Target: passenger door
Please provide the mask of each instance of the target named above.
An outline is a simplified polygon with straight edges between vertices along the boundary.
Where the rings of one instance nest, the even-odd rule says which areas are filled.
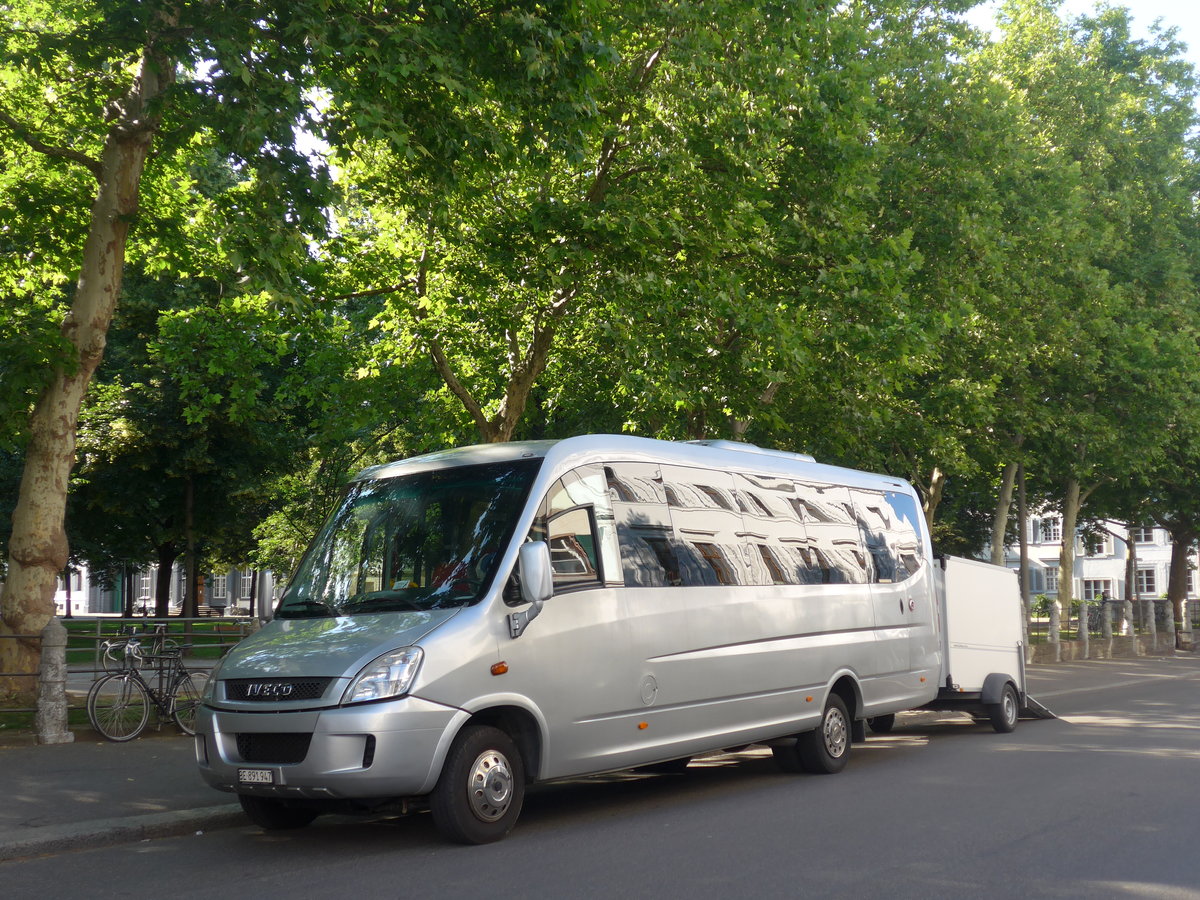
[[[539,616],[520,637],[500,646],[501,657],[508,665],[502,688],[532,699],[548,727],[541,775],[554,777],[618,766],[633,729],[627,722],[636,694],[627,681],[632,668],[629,621],[623,607],[620,562],[613,516],[602,469],[588,466],[568,474],[551,488],[541,506],[530,540],[546,540],[551,552],[554,592]]]

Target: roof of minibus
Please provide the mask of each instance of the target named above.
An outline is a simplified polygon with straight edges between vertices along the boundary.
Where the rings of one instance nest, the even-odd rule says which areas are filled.
[[[554,440],[496,443],[455,448],[370,467],[358,473],[353,481],[386,478],[458,466],[536,458],[544,458],[555,473],[590,463],[630,461],[688,465],[755,474],[772,474],[815,478],[826,482],[854,486],[879,486],[883,484],[899,487],[909,487],[903,479],[818,463],[808,456],[728,441],[700,442],[672,442],[625,435],[597,434]]]

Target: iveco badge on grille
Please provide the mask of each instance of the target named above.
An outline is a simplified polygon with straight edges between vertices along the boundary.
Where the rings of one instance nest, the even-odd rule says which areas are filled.
[[[281,699],[287,699],[291,696],[295,688],[294,684],[286,682],[252,682],[245,685],[245,698],[249,700],[274,698]]]

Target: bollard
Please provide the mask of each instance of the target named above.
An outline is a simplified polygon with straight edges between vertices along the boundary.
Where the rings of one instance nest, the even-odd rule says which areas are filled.
[[[55,744],[74,742],[74,735],[68,728],[68,709],[66,692],[67,672],[66,655],[67,631],[56,616],[51,619],[41,634],[41,660],[35,721],[37,743],[42,744]]]

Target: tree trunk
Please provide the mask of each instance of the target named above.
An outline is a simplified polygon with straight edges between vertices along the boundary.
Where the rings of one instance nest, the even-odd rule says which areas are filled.
[[[1073,601],[1073,575],[1075,556],[1074,537],[1083,500],[1079,479],[1072,478],[1067,481],[1067,488],[1063,503],[1062,539],[1059,564],[1059,584],[1058,601],[1061,612],[1061,619],[1069,623]]]
[[[197,554],[194,530],[194,480],[189,476],[185,489],[185,569],[186,573],[184,594],[181,613],[183,618],[197,618],[199,605],[197,583],[198,575]]]
[[[1187,585],[1191,548],[1199,535],[1193,530],[1178,527],[1170,530],[1172,549],[1170,561],[1167,597],[1169,604],[1169,616],[1173,626],[1176,648],[1182,648],[1186,638],[1186,615]]]
[[[923,512],[928,530],[932,532],[933,524],[938,506],[942,498],[945,485],[945,475],[940,468],[935,466],[930,476],[928,488],[923,505]]]
[[[1031,600],[1029,586],[1029,539],[1027,526],[1028,518],[1028,507],[1024,464],[1018,466],[1017,480],[1018,488],[1019,550],[1019,585],[1024,614],[1023,619],[1023,637],[1026,648],[1030,647],[1029,629],[1031,610]],[[1031,651],[1026,651],[1031,659]]]
[[[179,555],[176,545],[172,542],[166,542],[157,548],[158,571],[156,576],[155,597],[155,616],[160,618],[167,617],[170,612],[170,591],[174,564]]]
[[[136,614],[133,586],[134,573],[129,568],[127,564],[122,564],[121,576],[122,615],[126,618],[133,618]]]
[[[38,635],[53,616],[56,576],[67,565],[68,549],[64,521],[69,476],[74,463],[78,416],[88,385],[103,356],[107,334],[120,294],[128,227],[137,209],[141,174],[159,119],[147,112],[148,104],[158,99],[174,79],[174,63],[149,50],[142,58],[137,77],[123,100],[112,105],[118,116],[109,129],[99,161],[79,157],[99,181],[73,302],[60,330],[76,353],[76,366],[58,369],[36,403],[30,421],[30,436],[9,544],[8,578],[1,605],[0,633]],[[0,672],[37,672],[40,659],[40,643],[35,637],[0,641]],[[31,693],[29,679],[16,679],[0,687],[28,697]]]
[[[1004,545],[1008,521],[1013,499],[1014,489],[1017,471],[1017,463],[1011,462],[1006,465],[1003,475],[1001,487],[996,507],[994,511],[991,535],[991,561],[993,565],[1004,566]]]
[[[1136,581],[1136,545],[1132,538],[1132,525],[1127,525],[1127,536],[1126,587],[1123,608],[1123,616],[1125,620],[1124,631],[1131,637],[1135,637],[1137,633],[1135,614],[1135,602],[1137,598]]]

